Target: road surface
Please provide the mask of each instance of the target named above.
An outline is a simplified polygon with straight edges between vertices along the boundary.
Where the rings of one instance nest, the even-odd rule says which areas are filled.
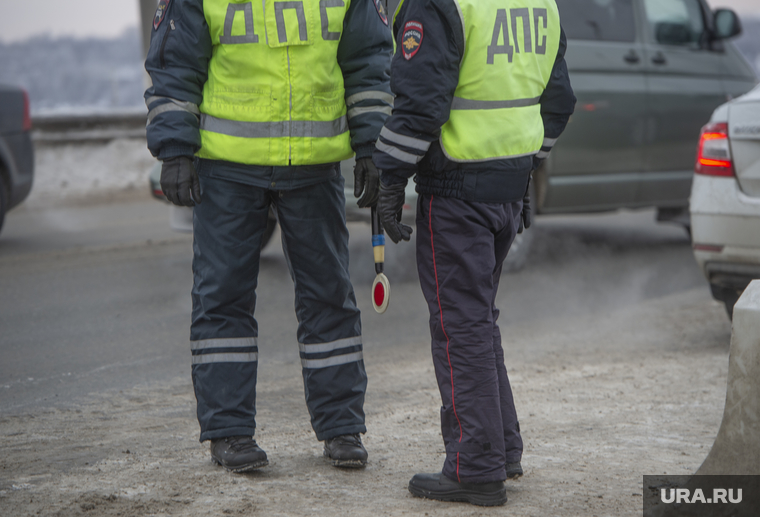
[[[259,438],[273,462],[268,471],[251,476],[231,476],[210,464],[205,446],[198,444],[190,379],[189,327],[192,237],[168,230],[168,206],[145,198],[112,203],[11,211],[0,239],[0,436],[0,505],[15,515],[51,514],[76,515],[95,509],[97,515],[217,515],[221,513],[276,515],[323,515],[322,510],[372,516],[382,507],[388,515],[469,515],[470,508],[411,499],[404,485],[413,472],[440,468],[439,401],[428,356],[427,310],[416,279],[413,245],[388,246],[387,273],[392,285],[391,307],[383,316],[372,312],[369,294],[374,275],[368,225],[351,223],[351,273],[363,315],[365,354],[370,381],[367,401],[369,468],[358,476],[324,466],[302,400],[292,285],[277,235],[264,253],[259,282],[257,316],[260,323]],[[655,224],[652,210],[592,216],[540,217],[526,270],[503,276],[498,301],[505,349],[526,444],[526,477],[509,488],[511,515],[556,514],[629,515],[640,515],[643,473],[692,473],[705,457],[722,415],[730,324],[694,262],[688,238],[680,227]]]

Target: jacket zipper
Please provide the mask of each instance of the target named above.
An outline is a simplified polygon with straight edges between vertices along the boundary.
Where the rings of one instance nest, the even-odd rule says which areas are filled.
[[[172,30],[167,30],[165,34],[161,43],[159,56],[160,58],[160,65],[162,69],[166,68],[165,58],[164,55],[165,49],[168,39],[169,34],[176,29],[175,24],[173,18],[170,22],[170,29]]]

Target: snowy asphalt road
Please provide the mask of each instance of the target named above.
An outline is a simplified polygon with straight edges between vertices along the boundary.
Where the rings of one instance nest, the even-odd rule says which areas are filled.
[[[4,358],[0,363],[0,412],[5,415],[20,414],[37,407],[65,405],[94,393],[125,389],[190,374],[188,346],[192,251],[191,236],[174,233],[168,229],[168,206],[148,199],[98,205],[61,207],[48,210],[22,207],[8,214],[0,241],[0,345]],[[564,320],[622,308],[644,300],[702,287],[707,298],[710,292],[695,263],[686,234],[679,227],[655,224],[652,210],[605,215],[539,218],[535,244],[525,271],[503,277],[498,304],[502,310],[502,332],[508,342],[510,327],[558,325]],[[392,285],[391,308],[382,316],[372,312],[369,294],[373,271],[368,225],[354,222],[351,228],[351,272],[363,316],[365,347],[378,347],[404,343],[425,345],[428,339],[426,307],[416,279],[413,245],[389,246],[386,270]],[[269,361],[298,362],[292,284],[277,236],[264,253],[259,284],[257,316],[260,323],[260,361],[263,369]],[[554,352],[546,343],[540,347],[518,350],[523,360]],[[591,353],[604,343],[586,343],[580,353]]]

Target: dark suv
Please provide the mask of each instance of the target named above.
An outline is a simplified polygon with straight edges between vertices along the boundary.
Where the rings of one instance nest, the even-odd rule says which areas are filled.
[[[2,228],[6,212],[21,203],[28,195],[31,189],[33,180],[34,160],[33,146],[30,135],[31,123],[28,94],[20,88],[0,84],[0,229]]]
[[[556,0],[568,41],[566,58],[572,85],[578,100],[575,112],[567,128],[542,168],[535,174],[538,213],[592,212],[624,208],[657,207],[663,220],[681,214],[687,217],[696,143],[701,129],[717,106],[752,89],[758,80],[751,67],[728,40],[741,31],[736,14],[723,8],[712,13],[704,0]]]

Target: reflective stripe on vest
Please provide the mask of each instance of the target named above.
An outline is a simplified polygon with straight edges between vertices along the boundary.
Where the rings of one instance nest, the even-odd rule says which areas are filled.
[[[464,30],[465,50],[460,67],[459,81],[452,104],[449,119],[442,127],[440,141],[444,152],[449,159],[458,162],[475,162],[534,155],[541,149],[544,133],[539,101],[551,75],[559,46],[560,32],[559,14],[554,0],[454,0],[458,8]]]
[[[204,158],[259,165],[308,165],[340,161],[352,155],[342,72],[337,62],[337,51],[345,15],[351,0],[264,0],[260,2],[233,0],[203,0],[204,13],[213,46],[212,56],[208,65],[208,79],[204,85],[200,124],[201,148],[197,154]]]

